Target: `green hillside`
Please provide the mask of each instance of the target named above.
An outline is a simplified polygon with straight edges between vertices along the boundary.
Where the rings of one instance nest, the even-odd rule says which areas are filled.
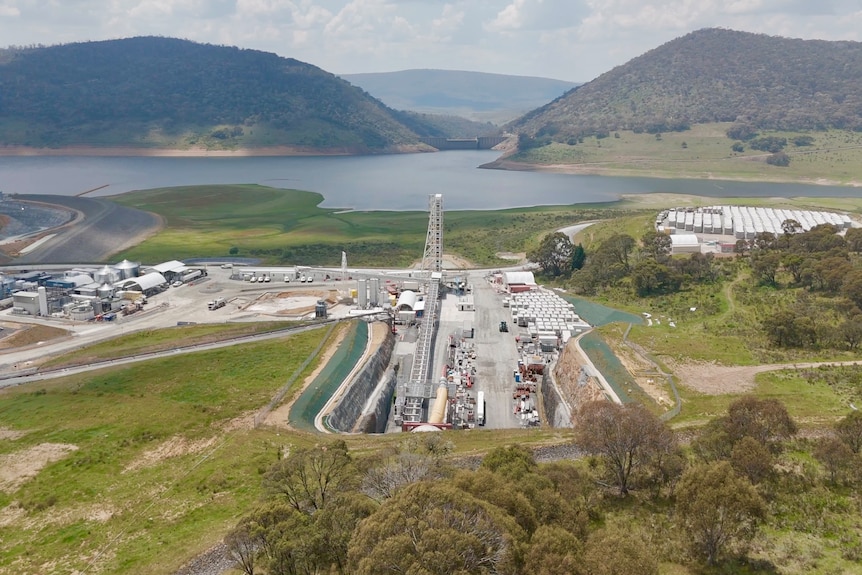
[[[862,129],[862,43],[791,39],[722,29],[703,29],[674,40],[642,55],[565,94],[552,102],[525,115],[507,127],[514,132],[545,141],[572,142],[583,136],[605,135],[616,130],[657,133],[684,130],[695,124],[722,122],[743,122],[757,129],[790,130]]]
[[[293,146],[325,151],[350,152],[383,151],[417,144],[417,135],[393,117],[392,110],[346,82],[310,64],[264,52],[157,37],[141,37],[127,39],[5,51],[0,58],[0,144],[45,147],[78,145],[224,149],[269,146]]]

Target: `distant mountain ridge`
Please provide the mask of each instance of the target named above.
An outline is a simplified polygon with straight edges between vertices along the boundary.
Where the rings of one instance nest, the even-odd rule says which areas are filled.
[[[383,73],[344,74],[340,76],[352,84],[360,87],[392,108],[427,113],[461,115],[472,119],[495,120],[497,116],[508,113],[507,121],[526,111],[533,109],[558,97],[578,84],[571,82],[547,78],[452,70],[426,69],[413,69]]]
[[[556,141],[626,129],[656,132],[684,129],[693,124],[717,122],[746,122],[757,128],[792,130],[839,128],[862,130],[862,42],[789,39],[722,29],[703,29],[673,40],[608,72],[512,122],[506,127],[515,132]]]
[[[352,152],[389,151],[418,144],[418,135],[399,121],[385,105],[345,81],[310,64],[264,52],[157,37],[135,38],[3,51],[0,61],[0,145],[55,147],[79,145],[108,146],[236,148],[283,146]]]

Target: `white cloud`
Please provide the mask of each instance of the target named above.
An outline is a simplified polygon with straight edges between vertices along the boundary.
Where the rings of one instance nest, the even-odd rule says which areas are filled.
[[[540,75],[585,81],[673,38],[703,27],[720,27],[793,37],[862,40],[862,7],[859,0],[0,0],[0,38],[4,44],[26,45],[103,39],[152,34],[260,49],[303,60],[337,73],[422,68],[471,69],[490,72]]]
[[[20,15],[20,10],[16,6],[6,3],[2,3],[0,6],[0,17],[16,17]]]

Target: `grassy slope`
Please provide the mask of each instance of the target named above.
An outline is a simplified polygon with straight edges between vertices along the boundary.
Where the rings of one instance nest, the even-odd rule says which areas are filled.
[[[0,418],[6,426],[26,433],[16,441],[0,441],[0,453],[10,453],[45,442],[76,445],[79,449],[63,460],[47,466],[38,476],[13,492],[0,495],[0,506],[15,502],[24,509],[22,517],[3,528],[0,573],[12,567],[22,573],[49,572],[44,563],[65,559],[61,572],[71,569],[104,572],[165,573],[207,542],[211,542],[257,499],[259,488],[258,473],[277,457],[277,450],[284,442],[271,435],[229,425],[232,421],[262,407],[319,342],[324,329],[286,339],[244,346],[242,350],[226,349],[154,361],[7,390],[0,394]],[[170,444],[178,446],[175,456],[148,460],[146,454]],[[188,445],[201,447],[189,453]]]
[[[768,181],[820,181],[845,184],[862,182],[862,133],[837,130],[807,133],[815,138],[814,146],[799,147],[789,144],[784,151],[791,157],[790,167],[776,167],[765,164],[765,153],[748,149],[739,154],[731,151],[733,141],[724,134],[730,123],[694,125],[690,131],[662,134],[659,140],[653,134],[619,131],[620,138],[610,137],[602,139],[591,137],[574,146],[558,143],[520,152],[506,159],[512,161],[543,165],[568,164],[584,171],[620,175],[729,179]],[[790,138],[800,132],[761,131],[761,136],[773,135]]]

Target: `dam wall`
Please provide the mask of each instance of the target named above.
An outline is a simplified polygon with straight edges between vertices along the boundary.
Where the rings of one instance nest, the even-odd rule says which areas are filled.
[[[349,433],[354,431],[377,432],[384,431],[391,404],[391,396],[395,383],[395,376],[389,366],[396,340],[391,330],[387,330],[387,335],[380,347],[374,351],[366,363],[356,375],[339,402],[326,419],[326,425],[336,431]],[[377,393],[374,406],[363,416],[366,406],[382,382],[382,392]]]
[[[508,139],[506,136],[483,136],[474,138],[456,138],[432,137],[420,138],[421,142],[429,145],[439,150],[464,150],[491,149]]]

